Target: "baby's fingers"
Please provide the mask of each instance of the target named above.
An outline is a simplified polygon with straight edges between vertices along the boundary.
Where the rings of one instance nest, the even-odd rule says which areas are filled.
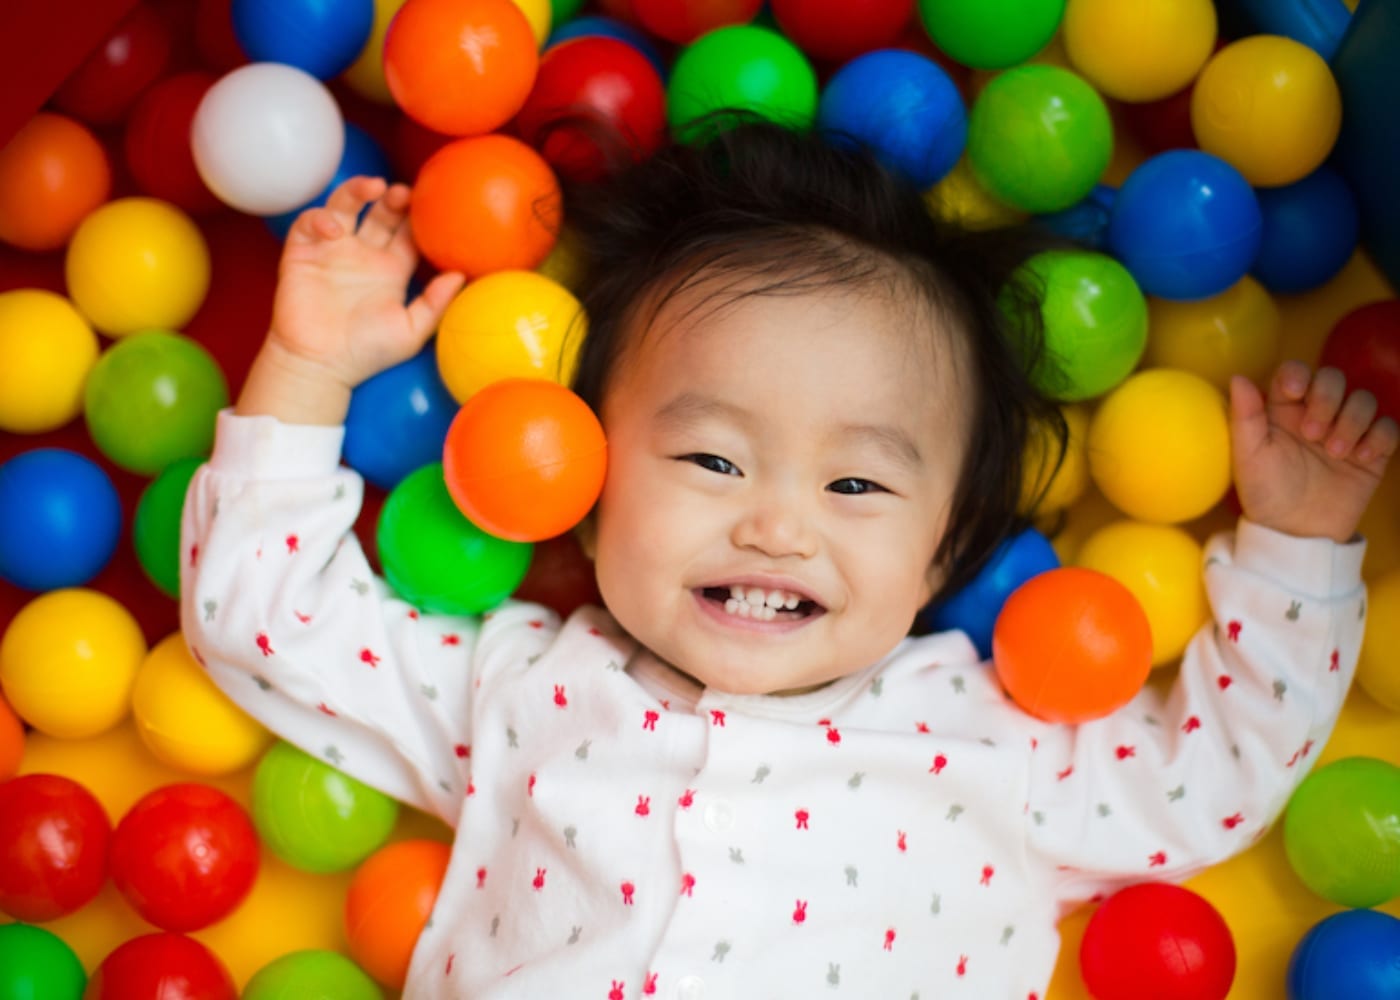
[[[334,215],[344,233],[355,233],[359,216],[364,207],[385,194],[386,182],[381,178],[375,177],[355,176],[340,185],[332,192],[326,203],[326,209]]]
[[[406,185],[395,184],[388,187],[381,197],[375,200],[359,225],[359,237],[371,246],[382,248],[388,246],[407,218],[407,211],[410,199],[410,191]]]
[[[1306,441],[1321,442],[1327,437],[1342,405],[1345,394],[1345,376],[1336,368],[1322,368],[1315,373],[1304,397],[1304,412],[1300,431]]]
[[[1326,437],[1326,451],[1336,459],[1347,455],[1371,426],[1377,414],[1377,401],[1369,391],[1357,390],[1346,397],[1336,418]]]
[[[1369,465],[1375,463],[1383,467],[1400,446],[1400,428],[1395,419],[1387,416],[1373,422],[1357,446],[1355,454],[1357,460],[1363,464]]]

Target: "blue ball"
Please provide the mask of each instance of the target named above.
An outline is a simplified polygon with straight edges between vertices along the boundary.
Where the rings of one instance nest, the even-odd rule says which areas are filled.
[[[984,660],[990,658],[994,625],[1006,600],[1019,586],[1040,573],[1059,567],[1059,558],[1049,541],[1037,530],[1027,529],[1003,542],[973,580],[953,595],[930,606],[920,613],[919,624],[928,631],[962,630],[968,635]]]
[[[265,218],[265,222],[279,240],[285,240],[296,218],[304,211],[310,208],[324,206],[336,187],[355,176],[365,176],[390,178],[391,168],[388,158],[376,141],[366,131],[346,121],[344,150],[336,172],[323,190],[309,202],[286,213]]]
[[[230,15],[237,40],[251,61],[284,63],[301,69],[323,81],[346,70],[357,58],[369,40],[374,20],[374,0],[232,0]]]
[[[434,347],[431,341],[416,357],[379,373],[354,389],[347,417],[343,453],[347,463],[372,483],[387,491],[391,489],[410,473],[427,464],[441,461],[447,430],[459,407],[438,375]]]
[[[122,533],[122,510],[119,496],[107,473],[90,459],[65,449],[45,448],[21,453],[0,466],[0,577],[25,590],[42,591],[84,585],[109,563]]]
[[[651,62],[663,82],[668,78],[669,68],[651,39],[643,31],[608,17],[599,14],[573,18],[555,27],[547,40],[543,52],[573,38],[601,36],[620,40],[635,47]]]
[[[1366,909],[1355,909],[1334,914],[1314,925],[1296,946],[1287,969],[1287,995],[1290,1000],[1340,1000],[1352,998],[1371,1000],[1400,1000],[1400,919],[1382,912]]]
[[[1224,160],[1196,149],[1168,151],[1148,159],[1135,169],[1120,188],[1109,218],[1108,246],[1132,274],[1145,293],[1173,300],[1197,300],[1215,295],[1234,285],[1249,271],[1259,251],[1264,227],[1257,197],[1245,178]]]
[[[1356,200],[1347,183],[1339,173],[1326,165],[1299,181],[1283,187],[1260,189],[1256,192],[1263,218],[1263,242],[1252,273],[1269,290],[1278,293],[1297,293],[1307,291],[1326,283],[1342,269],[1356,249],[1360,234],[1359,212]]]
[[[894,48],[865,53],[842,66],[826,85],[819,102],[817,125],[835,146],[868,148],[885,166],[901,174],[921,189],[930,187],[951,170],[963,152],[967,135],[967,117],[961,94],[946,72],[936,62],[916,53]]]
[[[1100,184],[1079,202],[1058,212],[1039,215],[1035,220],[1042,226],[1057,235],[1073,241],[1084,248],[1107,253],[1106,245],[1108,224],[1117,190],[1111,186]]]

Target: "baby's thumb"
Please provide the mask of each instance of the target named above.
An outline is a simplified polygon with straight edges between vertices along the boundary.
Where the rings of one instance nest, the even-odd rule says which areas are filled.
[[[1254,383],[1246,377],[1236,375],[1231,378],[1229,386],[1230,408],[1230,426],[1232,449],[1236,456],[1250,455],[1261,446],[1268,437],[1269,429],[1266,405],[1262,393]]]
[[[420,295],[411,302],[407,308],[410,324],[420,343],[425,341],[437,328],[446,310],[465,284],[465,277],[459,272],[444,272],[431,280]]]

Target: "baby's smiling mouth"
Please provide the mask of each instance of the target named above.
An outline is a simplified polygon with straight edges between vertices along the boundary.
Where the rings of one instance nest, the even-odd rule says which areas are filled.
[[[815,602],[791,591],[739,585],[702,587],[701,594],[704,599],[722,607],[725,613],[738,617],[761,621],[793,621],[807,618],[824,610]]]

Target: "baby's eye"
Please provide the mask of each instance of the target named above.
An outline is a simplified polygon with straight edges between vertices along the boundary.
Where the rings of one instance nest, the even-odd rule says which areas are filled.
[[[839,494],[848,495],[858,495],[879,492],[889,492],[886,488],[870,480],[852,477],[846,477],[832,482],[826,489]]]
[[[681,456],[679,460],[691,462],[707,470],[723,475],[730,475],[737,476],[741,475],[740,471],[731,461],[719,456],[706,453],[695,453]]]

